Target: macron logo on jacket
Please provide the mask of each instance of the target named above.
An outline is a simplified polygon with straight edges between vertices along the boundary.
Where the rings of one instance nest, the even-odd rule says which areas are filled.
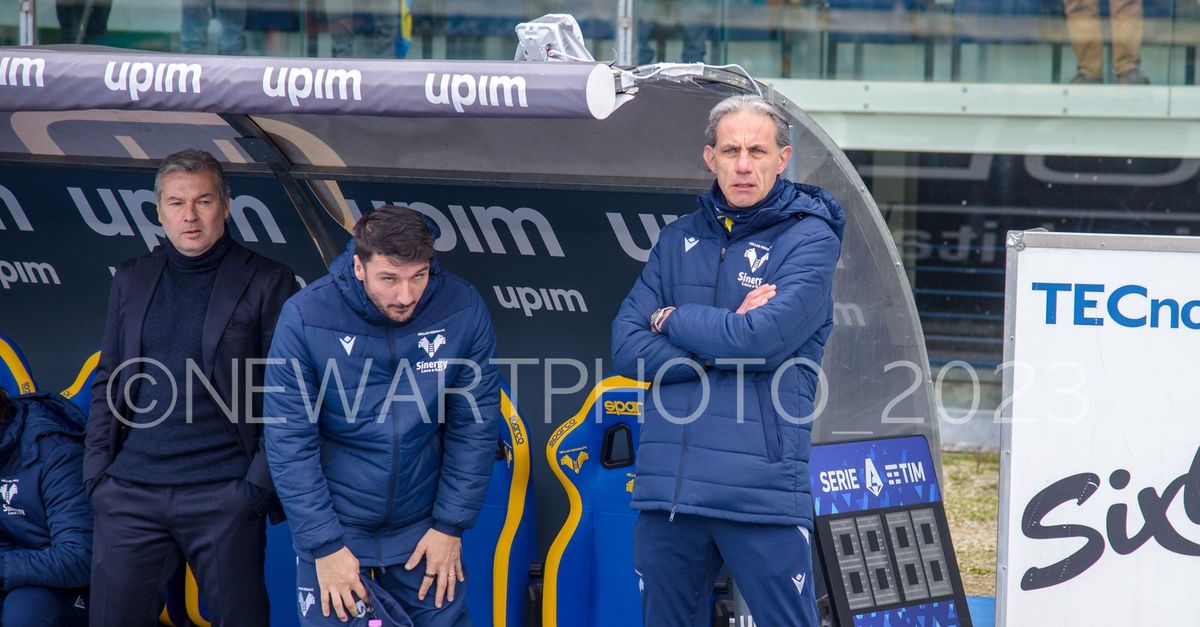
[[[342,338],[339,338],[339,340],[348,357],[350,355],[353,349],[354,344],[357,338],[354,336],[350,336],[348,335]]]

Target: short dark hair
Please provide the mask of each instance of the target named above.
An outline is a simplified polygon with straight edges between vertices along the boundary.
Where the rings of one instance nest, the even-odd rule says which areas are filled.
[[[434,239],[429,227],[422,215],[411,208],[392,205],[385,205],[362,217],[355,226],[353,236],[355,252],[362,262],[366,263],[376,254],[401,262],[415,262],[432,261],[435,255]]]
[[[154,185],[154,192],[156,200],[160,199],[162,179],[171,174],[182,172],[188,173],[209,172],[212,176],[223,201],[228,205],[231,198],[231,189],[220,162],[209,153],[205,151],[196,149],[187,149],[167,156],[160,164],[156,174]]]
[[[0,427],[6,425],[13,416],[15,414],[16,408],[11,401],[10,401],[6,392],[3,388],[0,388]]]

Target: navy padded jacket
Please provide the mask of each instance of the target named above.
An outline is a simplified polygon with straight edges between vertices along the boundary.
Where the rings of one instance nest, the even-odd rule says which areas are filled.
[[[411,527],[429,519],[431,527],[455,536],[474,525],[484,499],[496,453],[499,415],[499,372],[489,361],[495,354],[495,337],[486,304],[471,285],[434,264],[429,283],[409,321],[397,324],[386,318],[368,298],[352,271],[353,241],[331,265],[330,273],[293,296],[283,307],[270,351],[267,371],[264,407],[266,448],[272,477],[289,520],[296,550],[313,560],[348,546],[364,565],[388,566],[404,560],[414,546]]]
[[[811,419],[819,365],[833,324],[832,281],[840,250],[845,214],[836,200],[824,189],[779,179],[770,194],[727,232],[718,221],[716,207],[727,211],[718,187],[699,198],[699,209],[665,227],[641,274],[622,305],[613,324],[613,360],[617,373],[658,384],[647,397],[637,456],[633,508],[677,512],[751,523],[813,526],[807,463],[811,445]],[[736,311],[749,291],[763,284],[777,285],[777,295],[765,305],[739,316]],[[648,320],[656,309],[676,306],[659,335],[649,331]]]
[[[84,417],[74,405],[56,395],[34,394],[10,399],[18,410],[0,433],[0,551],[0,577],[6,590],[24,586],[75,588],[89,585],[92,545],[92,512],[81,480],[84,443]]]

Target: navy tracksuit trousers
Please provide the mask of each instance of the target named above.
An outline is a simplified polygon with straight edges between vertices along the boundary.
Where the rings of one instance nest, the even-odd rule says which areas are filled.
[[[0,591],[0,624],[4,627],[86,627],[88,623],[86,604],[87,591],[82,589],[62,589],[33,586],[24,586],[5,591]]]
[[[455,599],[452,603],[444,600],[440,609],[435,606],[436,586],[431,586],[423,602],[417,596],[424,579],[425,561],[423,561],[411,571],[406,570],[403,563],[383,568],[361,568],[361,576],[364,580],[373,579],[375,586],[391,596],[416,627],[470,627],[471,623],[466,609],[466,590],[469,580],[457,583],[455,591]],[[323,616],[319,599],[320,591],[314,563],[299,557],[297,561],[297,589],[298,613],[301,627],[345,627],[333,610],[328,617]],[[393,626],[385,623],[385,627]]]
[[[634,566],[641,579],[643,623],[647,627],[691,627],[705,623],[709,616],[709,601],[712,589],[723,563],[728,565],[734,580],[747,603],[757,627],[818,627],[812,578],[812,555],[808,530],[796,526],[748,524],[698,516],[678,515],[671,522],[665,512],[640,512],[633,534]]]

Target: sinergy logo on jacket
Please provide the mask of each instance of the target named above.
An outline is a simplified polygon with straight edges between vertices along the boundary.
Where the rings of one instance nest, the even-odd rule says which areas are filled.
[[[25,510],[13,507],[12,502],[19,492],[19,479],[7,479],[5,480],[0,480],[0,496],[3,500],[3,508],[6,514],[12,516],[25,516]]]
[[[445,329],[436,329],[438,330],[426,331],[418,334],[419,339],[417,345],[430,357],[432,361],[418,361],[416,365],[417,371],[423,374],[444,372],[448,365],[448,360],[442,359],[432,359],[441,347],[445,345],[448,341],[445,335]]]
[[[770,247],[765,245],[750,242],[744,256],[747,260],[749,265],[750,273],[744,272],[738,273],[738,281],[743,287],[754,289],[762,285],[764,280],[763,277],[751,276],[758,272],[767,261],[769,257]]]

